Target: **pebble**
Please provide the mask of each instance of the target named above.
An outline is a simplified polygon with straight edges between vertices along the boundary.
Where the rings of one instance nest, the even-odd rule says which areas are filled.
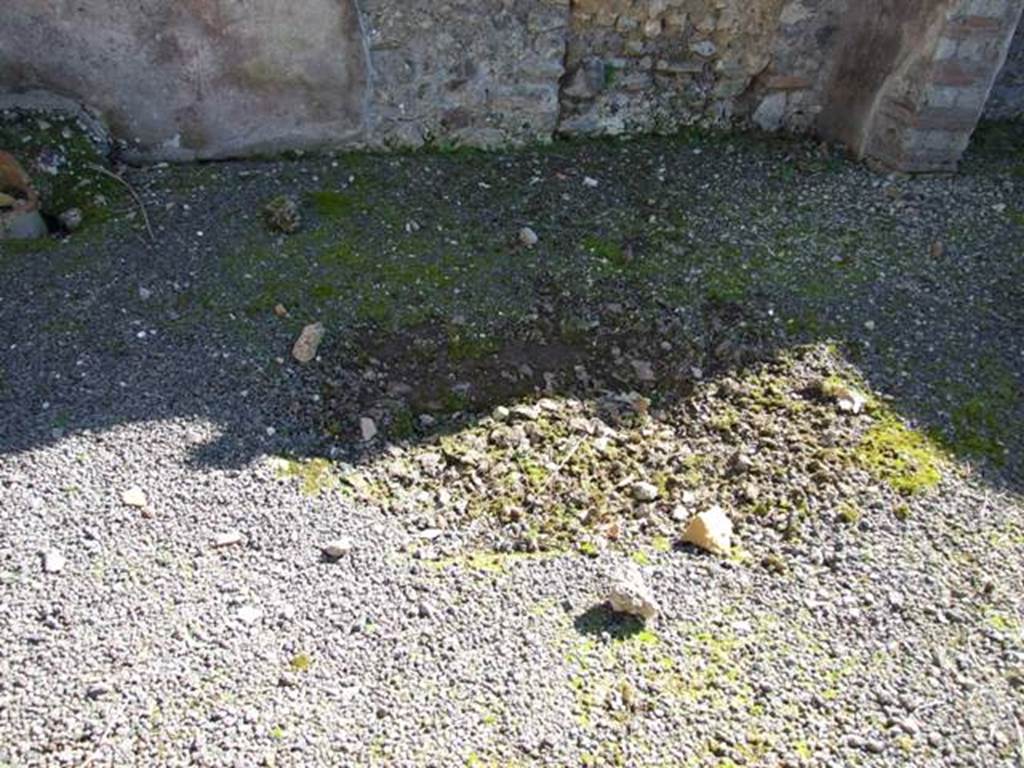
[[[47,573],[58,573],[62,571],[67,563],[66,559],[57,549],[52,549],[45,552],[43,556],[43,570]]]
[[[243,534],[237,530],[231,530],[217,534],[214,539],[213,546],[219,548],[231,546],[239,544],[243,541]]]
[[[362,417],[360,420],[360,431],[363,442],[368,442],[374,439],[378,433],[378,429],[374,420],[369,417]]]
[[[325,558],[336,561],[352,551],[354,545],[350,537],[341,537],[325,544],[321,551]]]
[[[307,325],[303,328],[292,349],[292,356],[298,362],[303,364],[308,363],[315,359],[319,347],[325,335],[325,326],[318,322],[313,324]]]
[[[632,495],[635,500],[642,502],[650,502],[656,500],[660,494],[658,487],[648,482],[636,482],[632,487]]]
[[[519,242],[524,246],[528,248],[534,247],[539,241],[539,237],[533,229],[527,226],[520,229],[518,236]]]
[[[141,508],[146,506],[147,502],[147,497],[143,490],[136,485],[122,492],[121,499],[125,505],[136,508]]]
[[[113,692],[113,687],[108,684],[101,682],[90,684],[86,691],[86,697],[91,700],[95,700],[103,697]]]
[[[263,611],[258,607],[251,605],[244,605],[238,609],[236,616],[241,622],[247,625],[255,624],[263,615]]]

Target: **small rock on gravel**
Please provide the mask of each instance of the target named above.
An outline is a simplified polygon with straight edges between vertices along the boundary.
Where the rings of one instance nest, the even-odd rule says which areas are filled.
[[[57,550],[52,549],[47,551],[43,555],[43,570],[47,573],[58,573],[63,570],[67,562],[65,557]]]
[[[360,420],[360,430],[363,442],[369,442],[378,434],[378,429],[374,420],[368,417],[362,417]]]
[[[342,537],[329,542],[323,546],[321,551],[324,557],[330,560],[338,560],[353,550],[353,541],[348,537]]]
[[[103,697],[113,692],[113,688],[109,684],[101,682],[90,684],[86,691],[86,697],[91,700],[95,700]]]
[[[122,492],[121,499],[124,504],[131,507],[140,508],[145,507],[147,503],[147,497],[143,490],[136,485]]]
[[[219,548],[236,545],[243,541],[243,536],[241,532],[237,530],[232,530],[217,534],[214,539],[214,547]]]
[[[520,229],[518,237],[521,244],[528,248],[531,248],[539,242],[539,237],[533,229],[529,227],[524,227]]]
[[[692,518],[684,530],[682,537],[684,542],[690,543],[714,554],[723,555],[728,555],[731,549],[733,528],[732,523],[721,507],[717,505]]]
[[[632,487],[632,494],[634,499],[641,502],[650,502],[656,500],[659,496],[659,492],[658,487],[650,483],[641,481],[636,483]]]
[[[614,611],[640,617],[645,620],[654,619],[658,614],[660,609],[656,599],[644,580],[642,573],[637,566],[629,564],[621,566],[612,573],[610,579],[607,600]]]
[[[263,616],[263,611],[256,606],[248,605],[244,605],[238,609],[236,616],[242,622],[247,625],[255,624]]]
[[[317,322],[304,327],[295,343],[293,347],[292,354],[295,360],[303,364],[311,362],[316,356],[318,348],[325,334],[325,328],[322,323]]]
[[[83,215],[81,209],[77,208],[70,208],[61,213],[58,218],[59,222],[64,229],[69,232],[73,232],[79,228],[83,221]]]

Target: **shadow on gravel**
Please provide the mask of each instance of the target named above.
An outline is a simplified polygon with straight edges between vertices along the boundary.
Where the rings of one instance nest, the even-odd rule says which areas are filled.
[[[606,635],[613,640],[624,640],[636,636],[646,628],[644,622],[637,617],[615,612],[606,602],[592,607],[574,619],[574,628],[581,636],[598,637]]]
[[[745,366],[806,343],[832,343],[873,388],[886,393],[902,416],[984,470],[994,486],[1022,492],[1024,277],[1024,144],[1016,128],[986,131],[960,176],[948,179],[884,179],[817,146],[759,138],[688,136],[621,143],[581,141],[503,155],[344,156],[283,163],[216,164],[134,172],[158,234],[148,245],[126,216],[65,242],[33,247],[0,244],[0,457],[48,445],[69,434],[146,422],[206,423],[188,450],[196,467],[238,468],[263,455],[331,456],[355,465],[372,461],[391,441],[412,443],[464,427],[495,407],[548,395],[586,398],[600,392],[640,393],[656,406],[685,402],[696,384],[727,379]],[[300,199],[306,220],[301,233],[289,239],[266,232],[260,220],[263,203],[283,191]],[[319,320],[329,328],[319,361],[303,369],[289,359],[290,344],[305,323]],[[520,246],[516,233],[527,224],[540,236],[535,248]],[[379,435],[367,445],[358,441],[362,419],[370,418]]]

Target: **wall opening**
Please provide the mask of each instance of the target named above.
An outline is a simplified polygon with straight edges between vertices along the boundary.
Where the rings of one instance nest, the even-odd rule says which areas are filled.
[[[1003,121],[1008,120],[1024,122],[1024,19],[1018,25],[1010,45],[1004,66],[997,77],[981,118],[987,121]]]

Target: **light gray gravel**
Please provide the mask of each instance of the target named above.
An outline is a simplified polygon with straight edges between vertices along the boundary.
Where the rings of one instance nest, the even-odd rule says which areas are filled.
[[[158,171],[137,173],[161,238],[146,247],[123,217],[102,231],[106,240],[76,236],[51,252],[0,256],[0,766],[569,766],[1016,767],[1024,760],[1024,509],[1016,454],[1003,471],[949,472],[937,492],[912,499],[904,521],[884,509],[853,526],[817,526],[813,538],[785,550],[781,573],[752,560],[718,558],[644,541],[591,558],[575,553],[498,554],[472,551],[469,531],[455,524],[424,532],[422,521],[361,500],[344,484],[306,485],[306,476],[290,477],[272,457],[326,456],[378,468],[390,458],[385,448],[363,455],[326,441],[317,426],[324,409],[324,372],[349,365],[328,336],[324,364],[301,367],[288,358],[296,330],[229,305],[233,322],[207,321],[198,292],[223,249],[239,246],[259,218],[259,202],[326,172],[317,158],[227,193],[200,169],[185,193]],[[609,572],[626,556],[641,561],[662,613],[647,630],[610,615],[601,602]],[[965,179],[969,206],[1022,199],[1015,180],[983,167]],[[1000,307],[1008,324],[987,337],[992,344],[1021,338],[1020,307]],[[864,170],[843,166],[833,184],[871,196]],[[899,275],[875,293],[858,295],[860,313],[872,296],[897,305]],[[1020,234],[990,257],[1019,270]],[[945,293],[918,289],[922,315],[938,311]],[[736,150],[714,145],[704,155],[709,163],[736,164]],[[885,388],[913,399],[914,388],[888,367]],[[947,184],[934,179],[906,185],[927,201]],[[146,493],[145,507],[126,505],[122,494],[136,486]],[[324,558],[323,548],[347,539],[352,551]],[[877,364],[875,347],[865,346],[865,365]],[[837,214],[860,203],[833,201]],[[879,327],[899,318],[878,312]],[[540,227],[537,251],[551,237]]]

